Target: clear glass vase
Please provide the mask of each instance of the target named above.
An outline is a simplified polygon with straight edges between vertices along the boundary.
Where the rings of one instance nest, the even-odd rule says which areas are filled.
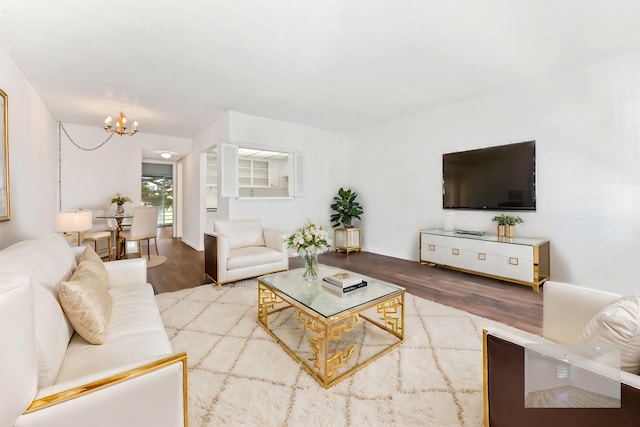
[[[304,267],[303,278],[308,281],[312,281],[318,277],[318,253],[317,248],[313,247],[305,249],[301,249],[300,254],[302,256],[304,263]]]
[[[116,213],[117,214],[122,214],[124,213],[124,209],[122,204],[117,204]]]

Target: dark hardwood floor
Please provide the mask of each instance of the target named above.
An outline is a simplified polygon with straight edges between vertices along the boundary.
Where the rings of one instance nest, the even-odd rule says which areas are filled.
[[[529,287],[421,264],[411,261],[364,252],[353,252],[348,255],[343,253],[329,252],[319,256],[319,262],[383,280],[405,287],[408,293],[516,327],[537,334],[542,332],[542,287],[540,293],[536,293]],[[148,269],[148,280],[153,286],[156,293],[169,292],[209,283],[204,276],[204,253],[195,250],[178,239],[171,238],[172,230],[170,226],[159,229],[158,246],[160,253],[168,258],[167,262],[159,266]],[[302,260],[296,257],[290,259],[290,269],[302,267]]]

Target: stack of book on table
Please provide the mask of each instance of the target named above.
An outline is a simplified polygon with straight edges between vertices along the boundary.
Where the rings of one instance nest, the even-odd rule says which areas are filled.
[[[340,272],[323,278],[322,286],[326,289],[340,295],[344,295],[363,288],[367,286],[367,282],[360,277],[348,272]]]

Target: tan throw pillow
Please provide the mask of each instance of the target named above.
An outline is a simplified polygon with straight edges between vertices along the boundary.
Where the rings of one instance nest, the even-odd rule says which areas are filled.
[[[78,259],[78,263],[83,262],[81,261],[89,260],[102,262],[102,260],[98,254],[95,251],[91,245],[87,245],[86,244],[85,249]]]
[[[624,296],[616,300],[596,314],[582,332],[580,341],[591,344],[613,344],[620,347],[620,366],[622,370],[635,374],[640,371],[640,296]]]
[[[79,265],[70,280],[61,282],[59,293],[60,304],[76,332],[91,344],[103,344],[107,338],[112,311],[113,302],[107,286],[100,279],[90,268],[83,268]],[[93,260],[88,262],[94,264]]]
[[[84,260],[79,263],[74,273],[75,276],[76,272],[89,271],[93,273],[97,276],[100,285],[106,289],[110,288],[109,281],[109,277],[108,273],[104,264],[101,260],[97,261],[93,260]],[[73,274],[70,280],[73,280]]]

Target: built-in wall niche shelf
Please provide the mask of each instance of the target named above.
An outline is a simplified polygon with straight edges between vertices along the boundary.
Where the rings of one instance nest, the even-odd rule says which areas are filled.
[[[220,143],[219,171],[218,176],[220,197],[251,198],[257,199],[264,198],[286,199],[304,196],[304,153],[283,150],[276,148],[267,149],[254,146],[247,146],[246,143],[238,142],[234,143]]]
[[[288,187],[288,176],[281,175],[281,171],[288,168],[286,160],[263,160],[247,159],[239,158],[239,187]]]
[[[420,230],[420,263],[444,267],[525,285],[532,287],[538,293],[540,285],[550,278],[550,244],[548,240],[540,238],[526,238],[522,237],[506,238],[491,234],[477,235],[459,234],[454,231],[446,231],[439,229]]]
[[[211,190],[217,188],[217,155],[215,151],[207,152],[206,161],[206,185],[207,189]]]
[[[269,161],[263,160],[244,159],[240,158],[238,161],[238,183],[240,187],[269,187]]]

